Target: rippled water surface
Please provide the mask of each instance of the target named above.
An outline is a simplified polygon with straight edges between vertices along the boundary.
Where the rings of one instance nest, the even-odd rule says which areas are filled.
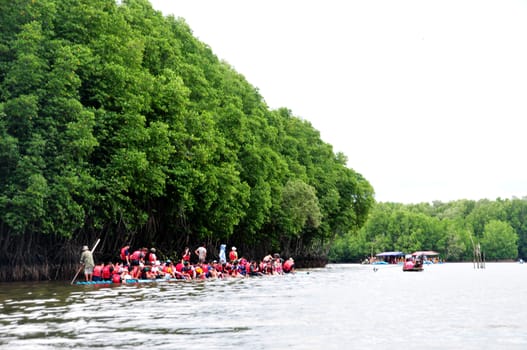
[[[350,265],[330,265],[323,269],[303,270],[294,275],[241,279],[191,282],[169,282],[147,285],[113,286],[72,286],[67,283],[0,284],[0,349],[59,349],[63,348],[136,349],[148,347],[152,349],[334,349],[385,348],[456,349],[527,349],[527,264],[487,264],[486,270],[475,270],[472,264],[450,264],[426,266],[424,272],[402,272],[401,266],[382,266],[375,272],[372,266]]]

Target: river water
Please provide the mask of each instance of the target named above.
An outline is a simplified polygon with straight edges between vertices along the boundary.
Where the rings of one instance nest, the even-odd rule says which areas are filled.
[[[402,272],[401,266],[380,266],[376,272],[370,265],[329,265],[325,268],[299,271],[294,275],[239,279],[160,283],[156,284],[116,286],[71,285],[66,282],[0,284],[0,349],[137,349],[141,348],[158,349],[362,349],[414,348],[425,349],[527,349],[527,264],[503,263],[488,263],[485,270],[474,269],[472,264],[458,264],[426,265],[424,272]]]

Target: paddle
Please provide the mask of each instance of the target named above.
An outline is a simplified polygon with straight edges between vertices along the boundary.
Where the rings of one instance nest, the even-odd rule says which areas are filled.
[[[83,263],[75,275],[73,279],[70,284],[73,284],[76,279],[77,278],[79,274],[82,270],[84,266],[84,264]],[[100,238],[99,238],[94,245],[91,251],[92,255],[93,253],[100,241]]]

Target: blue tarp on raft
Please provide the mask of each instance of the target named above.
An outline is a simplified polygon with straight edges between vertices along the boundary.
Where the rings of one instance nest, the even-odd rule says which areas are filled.
[[[117,285],[124,284],[148,283],[168,282],[177,281],[184,281],[184,279],[179,279],[171,278],[169,279],[128,279],[125,281],[121,283],[117,283]],[[89,281],[91,282],[83,281],[78,281],[74,284],[79,285],[90,285],[111,284],[115,284],[110,280],[102,280],[100,281]]]

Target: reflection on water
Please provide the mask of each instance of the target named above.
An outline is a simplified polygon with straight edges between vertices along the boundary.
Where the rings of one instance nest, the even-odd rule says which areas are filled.
[[[382,266],[375,273],[372,266],[352,265],[330,265],[326,268],[300,271],[294,275],[257,278],[188,282],[169,282],[136,286],[71,286],[67,283],[0,284],[0,349],[46,349],[71,348],[128,349],[147,346],[153,349],[220,349],[228,347],[249,347],[253,349],[321,349],[409,347],[417,346],[427,349],[527,349],[527,335],[524,317],[527,313],[527,265],[512,264],[487,264],[486,270],[474,270],[472,264],[450,264],[427,266],[424,272],[402,272],[401,266]]]

